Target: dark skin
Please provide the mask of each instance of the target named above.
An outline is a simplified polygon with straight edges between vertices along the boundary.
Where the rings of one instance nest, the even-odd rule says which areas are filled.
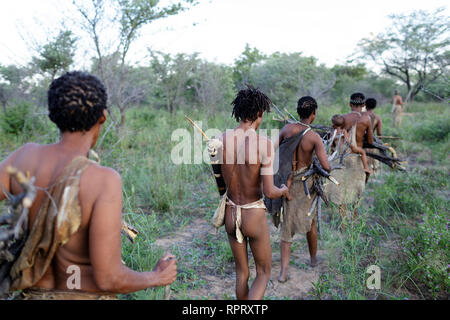
[[[350,104],[350,106],[352,113],[342,115],[344,118],[344,129],[349,133],[355,123],[357,123],[356,130],[356,142],[358,147],[362,148],[365,138],[369,144],[373,144],[373,133],[372,122],[368,114],[361,112],[364,105],[357,106]],[[356,112],[362,113],[360,117]]]
[[[382,129],[383,125],[381,116],[378,115],[374,113],[374,109],[367,109],[367,111],[363,113],[366,114],[371,118],[373,131],[375,133],[376,131],[377,136],[382,136]]]
[[[370,144],[374,143],[373,142],[373,132],[372,121],[367,113],[362,113],[362,108],[366,105],[354,105],[350,103],[350,107],[353,112],[343,115],[344,121],[344,129],[349,132],[352,128],[355,123],[357,124],[356,129],[356,139],[357,147],[362,148],[365,140]],[[341,204],[339,209],[345,222],[346,204]],[[357,207],[354,210],[353,216],[356,217],[357,213]],[[362,115],[360,116],[355,112],[358,112]],[[344,224],[341,228],[345,228]]]
[[[310,130],[302,139],[294,154],[293,172],[294,171],[304,167],[308,167],[312,164],[313,153],[315,152],[318,159],[323,168],[328,172],[330,172],[331,168],[328,162],[328,158],[322,140],[318,134]],[[281,241],[281,271],[278,280],[285,283],[288,279],[288,273],[291,250],[291,242]],[[311,231],[307,233],[307,239],[311,260],[311,266],[316,266],[318,262],[317,255],[317,231],[316,218],[313,219]],[[299,124],[288,124],[281,130],[278,141],[275,147],[278,148],[279,144],[285,139],[289,138],[307,129],[306,126]],[[301,122],[309,125],[313,123],[316,117],[316,112],[314,112],[306,119],[301,119]],[[288,179],[291,181],[293,175]],[[290,186],[290,182],[288,182],[288,186]]]
[[[242,121],[238,127],[231,132],[224,133],[222,139],[224,146],[224,163],[222,167],[222,174],[228,188],[228,196],[236,205],[245,205],[260,200],[263,195],[271,199],[279,198],[287,195],[288,191],[286,185],[280,188],[274,187],[273,180],[272,164],[274,155],[271,141],[248,130],[257,130],[263,118],[262,114],[255,122]],[[236,228],[231,206],[226,206],[225,225],[236,266],[236,296],[238,300],[262,300],[271,275],[271,250],[270,237],[265,209],[242,209],[242,225],[241,230],[244,236],[244,242],[240,245],[235,236]],[[250,289],[248,285],[249,273],[247,244],[249,244],[256,264],[256,277]],[[237,164],[238,154],[242,154],[245,159],[245,164]],[[261,169],[269,170],[261,176]],[[246,132],[251,138],[243,138]],[[230,139],[234,139],[234,144],[229,144]],[[257,155],[256,159],[251,159],[251,155]],[[227,143],[230,149],[227,150]]]
[[[82,220],[80,228],[70,239],[68,243],[58,248],[51,265],[41,280],[36,284],[34,288],[67,290],[67,279],[72,275],[66,273],[68,266],[77,265],[81,271],[81,290],[94,293],[130,293],[152,287],[169,285],[175,281],[177,272],[176,267],[176,260],[173,255],[167,254],[160,260],[152,272],[136,272],[126,267],[121,260],[122,183],[119,174],[112,169],[95,164],[91,164],[81,176],[79,188],[79,199],[82,211]],[[104,115],[92,129],[86,132],[62,132],[60,142],[50,145],[27,144],[18,149],[0,163],[0,182],[9,193],[16,195],[22,192],[21,188],[16,182],[12,181],[6,171],[6,166],[12,166],[23,172],[36,177],[35,186],[45,189],[58,181],[54,181],[65,167],[77,156],[86,156],[91,148],[95,146],[101,128],[106,119],[106,111]],[[30,211],[30,225],[33,225],[45,195],[43,191],[38,191],[37,196]],[[5,194],[0,191],[0,201],[5,200]]]

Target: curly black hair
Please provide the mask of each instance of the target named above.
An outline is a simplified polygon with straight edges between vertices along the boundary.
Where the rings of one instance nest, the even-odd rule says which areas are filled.
[[[234,107],[233,108],[232,115],[236,120],[237,122],[244,121],[248,121],[253,122],[260,116],[265,112],[270,112],[270,108],[273,102],[260,90],[249,85],[247,85],[247,88],[240,90],[233,102],[231,103]]]
[[[366,107],[368,110],[372,110],[376,108],[377,104],[377,101],[375,100],[376,99],[370,98],[366,100]]]
[[[76,71],[66,73],[52,82],[48,91],[48,106],[50,119],[57,125],[61,132],[68,132],[89,131],[98,121],[103,115],[103,110],[107,108],[107,93],[105,88],[101,81],[96,77],[88,73]]]
[[[301,98],[300,98],[298,102],[297,111],[300,117],[300,119],[305,119],[309,117],[318,107],[317,103],[315,99],[309,96],[305,96]]]
[[[355,106],[360,106],[365,104],[366,103],[366,99],[363,93],[359,93],[359,92],[351,95],[350,104],[354,105]]]

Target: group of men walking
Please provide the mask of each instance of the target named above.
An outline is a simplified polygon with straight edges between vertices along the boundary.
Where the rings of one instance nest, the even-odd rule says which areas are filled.
[[[169,253],[159,260],[152,272],[136,272],[126,267],[121,261],[122,191],[121,177],[113,169],[101,166],[87,158],[89,150],[94,147],[107,116],[107,93],[102,83],[94,76],[81,72],[70,72],[53,81],[48,92],[49,116],[61,131],[61,141],[51,145],[26,144],[12,153],[0,163],[1,202],[9,195],[18,195],[23,191],[20,186],[9,174],[11,166],[35,179],[34,183],[38,190],[35,200],[30,208],[28,236],[22,250],[6,272],[0,273],[0,287],[15,291],[20,290],[22,299],[115,299],[117,293],[127,293],[157,286],[166,286],[175,281],[177,273],[177,259]],[[281,242],[281,271],[278,280],[285,283],[289,278],[289,262],[293,235],[303,232],[307,237],[312,267],[318,266],[316,213],[310,211],[314,195],[304,192],[312,187],[315,178],[303,181],[302,176],[311,165],[315,156],[325,172],[331,172],[331,167],[322,139],[311,127],[319,110],[315,99],[309,96],[299,99],[297,109],[300,122],[287,124],[281,131],[278,140],[274,142],[256,133],[266,113],[271,110],[272,102],[263,92],[250,86],[241,90],[234,101],[232,114],[239,124],[234,130],[229,130],[219,137],[221,144],[221,171],[227,190],[222,200],[223,220],[236,265],[236,299],[262,299],[271,276],[272,253],[266,211],[272,214],[275,223],[280,226]],[[381,136],[382,120],[373,111],[377,105],[374,99],[366,100],[363,94],[357,93],[351,96],[349,113],[342,115],[342,139],[355,148],[362,148],[364,141],[372,143],[374,130]],[[362,153],[353,153],[343,161],[344,169],[333,172],[340,185],[325,184],[325,192],[330,200],[339,206],[342,217],[346,218],[348,205],[357,203],[362,195],[368,173],[361,160]],[[252,251],[256,266],[256,278],[249,288],[248,245]],[[79,270],[79,285],[70,289],[71,275],[67,270]]]

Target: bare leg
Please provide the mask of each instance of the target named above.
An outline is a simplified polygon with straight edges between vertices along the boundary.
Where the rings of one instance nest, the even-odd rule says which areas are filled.
[[[308,244],[311,260],[311,266],[314,267],[316,266],[318,261],[317,258],[317,231],[316,218],[315,218],[312,223],[312,227],[310,232],[307,233],[307,238]]]
[[[261,300],[264,296],[267,286],[271,276],[271,261],[272,255],[269,230],[265,216],[263,216],[263,223],[259,227],[259,234],[255,237],[249,238],[249,242],[251,250],[252,251],[256,266],[256,277],[252,285],[248,296],[249,300]]]
[[[247,246],[247,239],[245,238],[242,244],[238,243],[232,236],[228,235],[229,241],[233,255],[235,259],[236,275],[236,296],[238,300],[248,300],[249,296],[249,289],[248,285],[249,275],[248,259]]]
[[[229,236],[229,240],[232,251],[236,261],[236,295],[238,300],[261,300],[264,296],[265,291],[271,275],[271,261],[272,255],[269,230],[266,218],[266,211],[261,209],[244,209],[242,212],[242,225],[241,229],[244,236],[244,243],[240,245],[234,237],[235,229],[234,225],[235,221],[231,214],[226,213],[226,229]],[[247,244],[247,237],[252,251],[256,266],[256,277],[250,289],[248,287],[249,274]]]
[[[291,248],[291,242],[281,241],[280,249],[281,255],[281,266],[280,275],[278,279],[279,282],[286,282],[288,279],[288,272],[290,260]]]

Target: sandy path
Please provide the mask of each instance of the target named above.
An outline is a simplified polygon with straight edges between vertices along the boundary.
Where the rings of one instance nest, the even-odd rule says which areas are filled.
[[[290,276],[290,280],[282,285],[277,280],[280,270],[280,255],[278,247],[279,239],[279,231],[269,222],[272,244],[272,276],[265,294],[266,299],[291,299],[295,300],[311,298],[311,292],[314,283],[318,281],[320,274],[326,267],[325,263],[320,264],[317,268],[312,268],[308,265],[309,259],[309,254],[307,249],[305,237],[301,235],[297,235],[294,239],[299,244],[293,252],[291,257]],[[235,282],[234,263],[230,262],[227,268],[230,272],[224,275],[217,275],[210,271],[210,268],[200,269],[199,277],[206,281],[206,285],[188,292],[188,297],[194,299],[235,299]],[[208,234],[215,235],[215,230],[210,223],[202,219],[196,219],[189,225],[179,230],[168,237],[157,240],[155,244],[166,250],[170,250],[175,247],[188,251],[194,240],[205,238]],[[254,262],[250,252],[249,254],[250,276],[250,284],[256,275]],[[319,250],[319,256],[324,257],[326,252]],[[173,294],[172,298],[177,299],[177,295]],[[225,232],[223,228],[218,232]]]

